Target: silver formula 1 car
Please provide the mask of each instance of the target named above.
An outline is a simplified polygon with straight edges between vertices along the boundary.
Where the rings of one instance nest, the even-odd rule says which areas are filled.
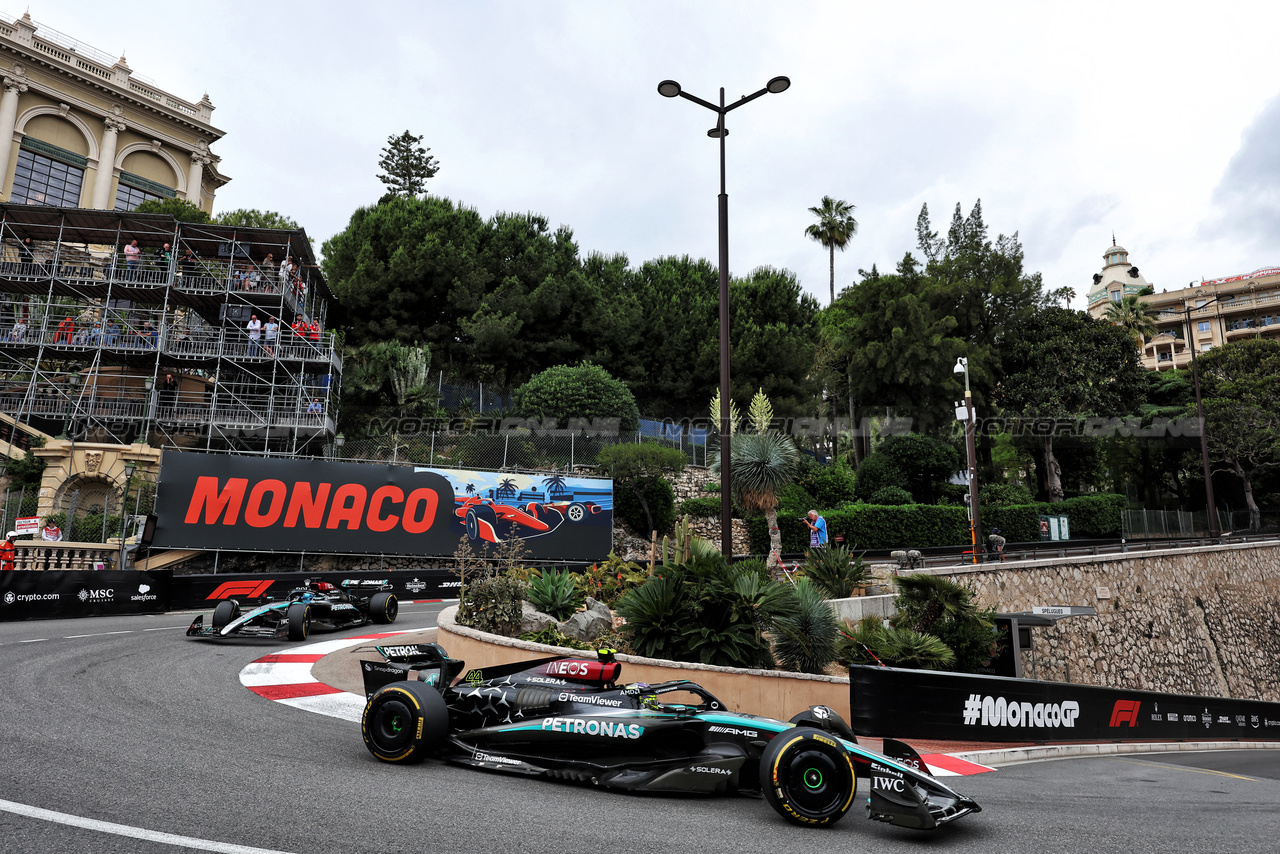
[[[331,631],[374,623],[389,624],[394,622],[398,613],[398,600],[391,591],[393,585],[381,580],[348,579],[336,586],[327,582],[313,582],[308,579],[302,585],[291,590],[284,600],[263,603],[242,615],[240,603],[233,599],[224,600],[215,607],[209,626],[204,626],[204,615],[197,615],[187,631],[187,635],[206,639],[240,637],[304,639],[314,630]]]
[[[932,777],[913,748],[886,738],[884,755],[862,748],[846,722],[827,706],[812,706],[787,722],[731,711],[701,686],[684,680],[655,684],[617,684],[622,666],[609,650],[600,651],[595,658],[554,657],[470,670],[435,643],[377,647],[386,661],[362,661],[367,699],[361,728],[367,749],[381,761],[404,764],[435,756],[451,763],[516,774],[575,780],[622,790],[707,794],[760,794],[786,820],[804,826],[829,826],[844,816],[854,801],[859,775],[866,775],[868,817],[908,828],[930,829],[982,810],[978,804]]]

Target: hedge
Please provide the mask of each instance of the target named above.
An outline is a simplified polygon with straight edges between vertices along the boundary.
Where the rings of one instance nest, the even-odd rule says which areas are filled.
[[[852,504],[836,510],[823,511],[831,541],[843,535],[845,547],[863,549],[917,548],[952,545],[963,542],[967,535],[968,525],[965,509],[960,507],[931,505],[885,506],[865,504]],[[779,517],[779,525],[784,553],[803,552],[809,544],[808,529],[799,518]],[[762,516],[747,520],[752,553],[767,553],[769,548],[766,523]]]
[[[846,547],[862,549],[921,548],[968,545],[969,527],[965,507],[928,505],[884,506],[865,504],[848,504],[841,508],[823,511],[832,541],[840,534]],[[1039,515],[1067,515],[1072,538],[1097,538],[1118,536],[1121,531],[1121,512],[1127,504],[1123,495],[1098,494],[1075,497],[1057,504],[1041,503],[1016,506],[982,507],[982,525],[985,533],[998,526],[1009,542],[1026,542],[1039,540]],[[808,546],[808,529],[799,518],[779,516],[779,525],[784,553],[802,553]],[[751,551],[764,555],[770,549],[764,517],[747,519]]]
[[[719,496],[708,497],[689,498],[681,502],[679,506],[678,515],[686,515],[694,517],[720,517],[722,501]]]

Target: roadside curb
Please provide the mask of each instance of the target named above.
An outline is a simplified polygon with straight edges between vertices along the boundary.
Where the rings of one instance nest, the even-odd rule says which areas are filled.
[[[950,754],[966,761],[997,767],[1009,766],[1033,762],[1096,756],[1109,756],[1155,753],[1189,752],[1211,750],[1280,749],[1280,742],[1264,742],[1250,741],[1234,742],[1215,741],[1211,742],[1142,742],[1044,745],[1029,747],[982,750]]]

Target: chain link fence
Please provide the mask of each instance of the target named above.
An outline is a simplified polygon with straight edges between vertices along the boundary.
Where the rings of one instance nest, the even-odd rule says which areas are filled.
[[[444,468],[503,470],[529,470],[570,469],[595,466],[600,451],[604,448],[623,443],[649,442],[680,451],[688,465],[706,466],[715,449],[708,450],[707,433],[683,429],[663,429],[661,422],[645,422],[639,431],[601,435],[588,432],[540,431],[521,428],[491,431],[440,430],[349,439],[332,449],[336,459]]]

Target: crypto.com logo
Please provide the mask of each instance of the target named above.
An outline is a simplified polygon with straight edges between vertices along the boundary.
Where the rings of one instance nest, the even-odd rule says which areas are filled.
[[[228,599],[234,596],[244,596],[251,599],[260,597],[273,582],[272,580],[260,581],[247,580],[243,581],[225,582],[217,587],[212,593],[207,596],[206,600]]]
[[[1137,727],[1141,701],[1127,700],[1117,700],[1114,705],[1109,726],[1113,728],[1123,726],[1127,720],[1129,727]]]

